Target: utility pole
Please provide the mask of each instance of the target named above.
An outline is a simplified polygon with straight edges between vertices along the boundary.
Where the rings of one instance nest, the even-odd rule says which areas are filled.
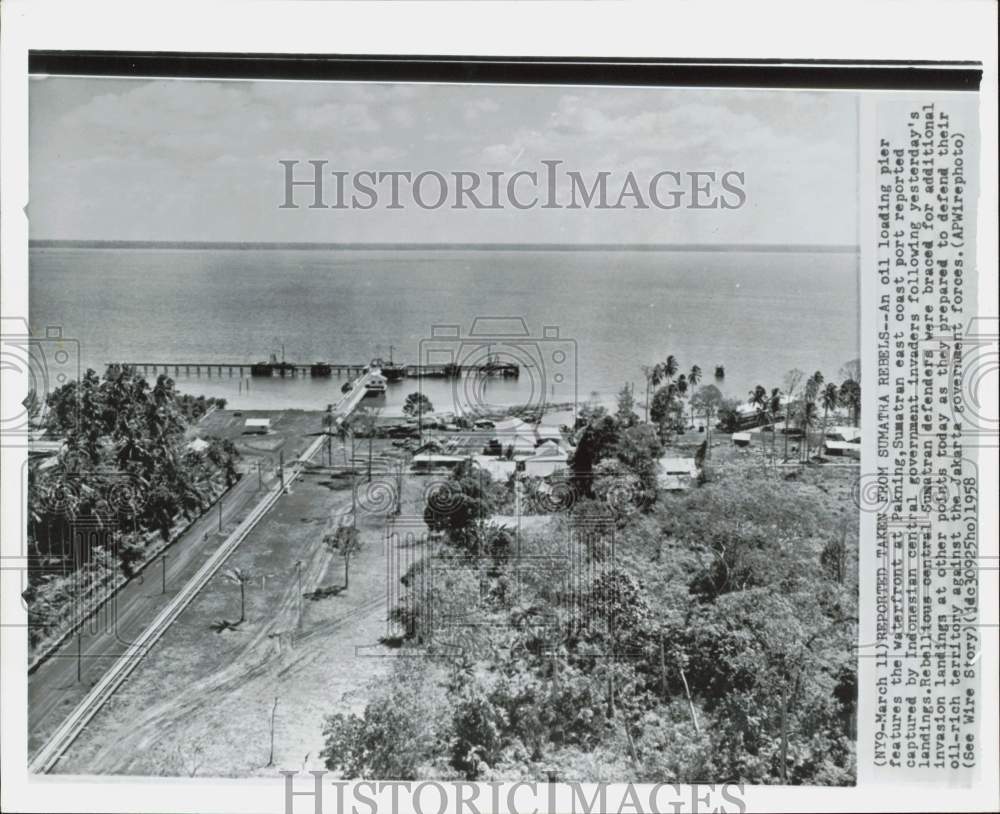
[[[303,601],[301,578],[301,568],[302,564],[301,559],[295,562],[296,572],[298,595],[298,627],[301,629]]]
[[[357,500],[357,476],[355,462],[355,437],[353,429],[350,430],[351,442],[351,465],[352,487],[352,525],[356,530]]]
[[[683,666],[679,666],[679,671],[684,688],[686,697],[689,705],[689,709],[696,734],[700,735],[700,728],[696,712],[690,690],[684,671]]]
[[[262,462],[258,460],[257,462],[258,480],[258,489],[263,488],[262,471]]]
[[[82,632],[84,623],[82,620],[77,632],[77,678],[78,684],[82,679]]]
[[[220,533],[223,531],[223,498],[220,496],[218,503],[218,529]]]
[[[283,492],[284,489],[284,466],[283,449],[279,453],[279,471],[280,487]]]
[[[787,709],[788,704],[787,691],[787,683],[783,682],[781,692],[780,727],[781,725],[781,776],[783,784],[787,784],[788,752]]]
[[[161,555],[162,569],[162,584],[161,593],[166,593],[166,572],[167,568],[166,563],[168,557],[169,556],[165,553]]]

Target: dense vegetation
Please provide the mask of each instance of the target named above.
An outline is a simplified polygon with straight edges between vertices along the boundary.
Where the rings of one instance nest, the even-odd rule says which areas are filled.
[[[326,718],[324,761],[346,777],[502,779],[847,784],[854,778],[857,523],[844,489],[844,474],[814,465],[785,474],[765,465],[704,464],[702,481],[687,493],[657,494],[654,464],[673,434],[682,394],[675,389],[663,396],[649,424],[639,420],[630,390],[623,391],[614,415],[593,407],[582,412],[567,493],[542,495],[551,502],[550,518],[519,535],[491,518],[504,502],[503,487],[472,467],[462,467],[428,499],[424,520],[440,540],[435,555],[416,564],[403,579],[409,593],[393,612],[405,647],[425,658],[399,658],[390,681],[379,681],[363,714],[337,713]]]
[[[114,367],[101,378],[93,370],[47,395],[42,422],[49,437],[63,440],[57,457],[29,467],[28,538],[34,559],[25,596],[29,604],[29,624],[33,644],[63,621],[66,608],[81,586],[111,581],[120,572],[129,577],[156,537],[167,541],[179,520],[197,517],[223,489],[236,483],[238,452],[230,440],[211,438],[201,451],[189,447],[186,432],[191,423],[221,401],[178,394],[171,379],[161,374],[152,387],[131,368]],[[87,536],[82,547],[70,538],[74,524],[106,529],[108,534]]]

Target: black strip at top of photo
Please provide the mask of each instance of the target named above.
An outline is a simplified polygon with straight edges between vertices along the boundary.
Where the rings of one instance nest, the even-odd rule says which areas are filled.
[[[154,78],[200,78],[260,80],[326,80],[353,81],[668,86],[762,88],[978,91],[983,74],[980,62],[813,61],[709,59],[695,60],[587,58],[268,54],[176,52],[32,51],[29,55],[29,74]]]

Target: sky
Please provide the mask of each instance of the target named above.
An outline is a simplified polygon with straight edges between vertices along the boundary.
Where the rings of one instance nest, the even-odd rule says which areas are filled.
[[[640,88],[247,81],[152,80],[33,76],[30,87],[30,226],[32,239],[305,242],[811,244],[857,244],[857,96],[853,93]],[[301,209],[284,209],[284,160],[298,160],[303,171],[311,159],[327,160],[329,171],[475,172],[541,170],[541,160],[559,160],[588,179],[605,170],[615,197],[630,170],[642,185],[660,171],[744,172],[745,205],[737,209],[530,209],[386,209],[388,186],[376,209],[310,210],[300,192]]]

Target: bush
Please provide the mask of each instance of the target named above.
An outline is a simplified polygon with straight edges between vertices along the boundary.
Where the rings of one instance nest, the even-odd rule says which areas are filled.
[[[400,659],[390,680],[379,682],[376,694],[366,707],[363,715],[337,713],[326,717],[323,733],[324,745],[321,756],[327,769],[342,772],[345,778],[369,777],[390,780],[414,780],[420,776],[421,768],[430,765],[438,755],[444,753],[451,734],[452,709],[445,692],[433,679],[420,660]]]

